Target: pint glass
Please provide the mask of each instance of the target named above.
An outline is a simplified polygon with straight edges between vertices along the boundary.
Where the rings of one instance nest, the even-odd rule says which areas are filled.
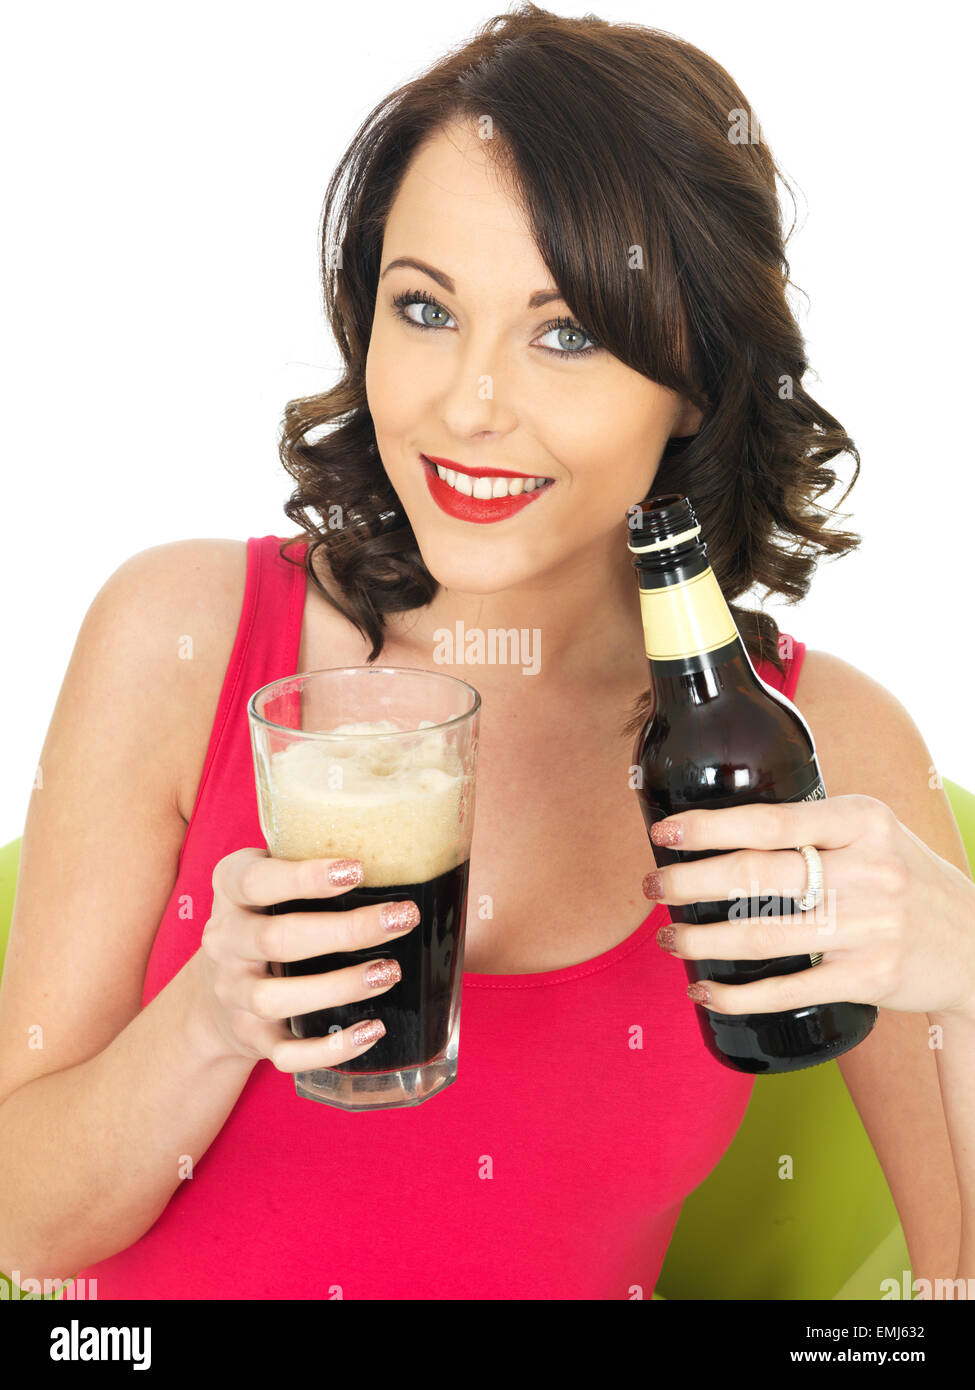
[[[317,974],[380,958],[397,959],[403,978],[381,996],[298,1016],[289,1021],[295,1038],[322,1037],[373,1018],[381,1019],[387,1032],[362,1055],[334,1066],[294,1075],[297,1095],[349,1110],[383,1109],[419,1104],[451,1085],[457,1075],[468,874],[473,823],[480,696],[472,686],[449,675],[405,668],[363,666],[328,669],[281,678],[254,692],[248,706],[260,821],[270,856],[288,859],[348,858],[361,860],[365,877],[359,886],[330,898],[282,902],[270,912],[340,912],[367,905],[412,900],[420,911],[420,924],[404,936],[360,951],[335,952],[271,967],[274,973],[288,976]]]

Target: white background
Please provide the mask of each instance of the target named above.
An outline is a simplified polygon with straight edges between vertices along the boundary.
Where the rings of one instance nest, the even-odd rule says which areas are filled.
[[[276,434],[285,402],[331,383],[338,359],[324,325],[318,278],[318,223],[326,182],[355,129],[374,104],[504,7],[504,3],[229,3],[102,3],[8,6],[0,86],[4,153],[2,409],[4,667],[1,704],[4,750],[0,843],[19,835],[45,732],[83,615],[99,587],[128,555],[182,537],[291,534],[282,506],[292,486],[277,457]],[[970,423],[972,298],[969,237],[971,16],[953,3],[929,3],[916,13],[872,3],[676,3],[552,4],[551,11],[653,25],[691,41],[717,59],[739,83],[799,200],[799,226],[787,248],[793,281],[810,297],[793,296],[814,369],[806,386],[848,429],[863,455],[860,480],[842,509],[865,538],[860,552],[821,568],[807,602],[772,610],[785,630],[860,667],[895,693],[914,717],[942,774],[975,789],[975,751],[970,735],[972,629],[969,580],[974,496]]]

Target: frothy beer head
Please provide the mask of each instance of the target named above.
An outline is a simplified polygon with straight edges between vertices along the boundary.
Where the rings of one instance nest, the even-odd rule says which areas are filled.
[[[272,755],[268,771],[259,776],[262,826],[271,856],[291,860],[330,857],[361,859],[365,874],[363,887],[388,887],[428,881],[460,865],[470,854],[469,796],[464,795],[467,780],[457,750],[447,746],[442,730],[389,739],[354,736],[396,732],[398,726],[384,720],[341,725],[325,732],[350,736],[340,741],[301,739]]]

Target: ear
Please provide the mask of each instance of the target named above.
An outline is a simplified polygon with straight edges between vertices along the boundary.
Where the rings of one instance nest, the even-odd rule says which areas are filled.
[[[672,436],[681,437],[696,434],[699,430],[703,422],[703,414],[701,410],[685,401],[681,410],[674,423],[672,431]]]

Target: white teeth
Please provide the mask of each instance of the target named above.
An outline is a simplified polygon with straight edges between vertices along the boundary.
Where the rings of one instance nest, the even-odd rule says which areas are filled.
[[[468,475],[436,465],[438,476],[449,485],[462,494],[485,500],[519,495],[523,492],[530,492],[541,487],[550,480],[541,477],[529,478],[508,478],[487,476],[474,479]]]

